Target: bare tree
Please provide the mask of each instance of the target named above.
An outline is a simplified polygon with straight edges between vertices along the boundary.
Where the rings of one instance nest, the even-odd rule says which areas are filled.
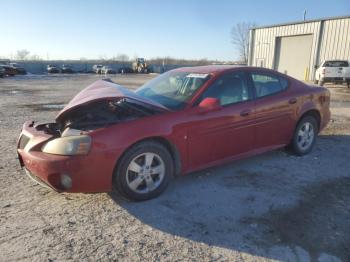
[[[108,58],[106,54],[103,54],[99,55],[99,60],[103,60],[102,61],[108,60]]]
[[[120,53],[122,54],[117,54],[116,59],[118,61],[123,62],[123,63],[128,61],[129,60],[129,56],[125,54]]]
[[[241,23],[237,23],[231,30],[231,38],[232,42],[236,47],[238,50],[241,59],[246,63],[248,62],[248,58],[249,38],[249,31],[251,28],[256,26],[256,24],[251,22],[243,22]]]
[[[43,60],[42,57],[36,54],[33,54],[28,57],[29,60],[38,61]]]
[[[30,51],[29,51],[25,49],[21,49],[23,50],[18,50],[16,56],[17,59],[21,60],[25,60],[28,55],[29,55]]]

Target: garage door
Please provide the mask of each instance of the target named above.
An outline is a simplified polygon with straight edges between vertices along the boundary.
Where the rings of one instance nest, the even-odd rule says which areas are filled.
[[[284,73],[301,80],[308,80],[309,69],[311,53],[313,35],[303,35],[299,36],[295,36],[281,37],[277,38],[275,53],[275,69],[280,72]]]

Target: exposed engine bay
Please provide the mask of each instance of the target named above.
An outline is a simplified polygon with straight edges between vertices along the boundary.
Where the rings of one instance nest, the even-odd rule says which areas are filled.
[[[93,101],[75,108],[56,119],[56,123],[52,123],[36,126],[36,129],[55,136],[55,137],[62,136],[67,136],[72,134],[72,130],[81,131],[90,131],[99,128],[105,127],[114,124],[133,120],[162,112],[157,108],[132,99],[124,98],[118,98],[116,99],[105,99]]]

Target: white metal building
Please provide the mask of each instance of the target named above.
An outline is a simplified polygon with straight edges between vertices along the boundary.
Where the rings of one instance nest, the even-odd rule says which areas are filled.
[[[313,80],[315,73],[315,67],[320,64],[323,60],[334,59],[350,60],[350,16],[344,17],[337,17],[297,22],[295,23],[281,24],[263,27],[257,27],[250,30],[250,36],[249,57],[248,64],[254,66],[261,66],[277,70],[301,80]]]

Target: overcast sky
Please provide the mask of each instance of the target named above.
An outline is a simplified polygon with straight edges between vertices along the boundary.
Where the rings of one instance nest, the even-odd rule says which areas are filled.
[[[130,57],[138,56],[148,58],[169,56],[179,58],[195,59],[204,58],[227,61],[237,59],[237,53],[231,43],[230,32],[233,25],[240,22],[254,22],[261,25],[298,21],[302,20],[304,9],[307,9],[307,19],[313,19],[333,16],[350,15],[350,0],[295,0],[291,1],[253,0],[236,1],[228,0],[197,1],[193,0],[154,0],[112,1],[104,0],[100,1],[88,0],[73,1],[65,0],[56,1],[38,0],[15,0],[7,1],[1,0],[0,8],[1,12],[0,51],[0,56],[15,56],[17,50],[25,49],[46,59],[71,59],[111,57],[123,52]]]

